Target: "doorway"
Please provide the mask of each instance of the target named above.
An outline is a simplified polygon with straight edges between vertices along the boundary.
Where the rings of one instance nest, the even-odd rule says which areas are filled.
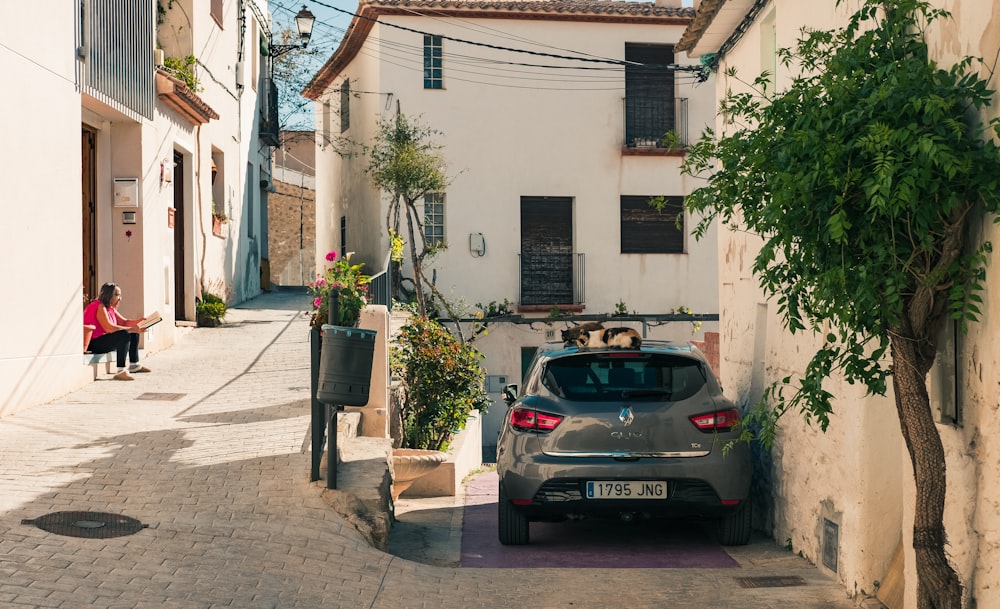
[[[520,305],[545,305],[572,304],[574,300],[574,265],[572,227],[572,199],[568,197],[522,197],[520,209],[521,231],[521,252]]]
[[[95,156],[96,138],[96,131],[83,126],[82,131],[82,171],[81,175],[82,229],[82,285],[84,301],[88,301],[97,298],[97,274],[96,270],[97,252],[96,185],[96,160]]]
[[[174,310],[175,320],[182,321],[187,319],[185,312],[185,291],[186,279],[185,268],[186,250],[185,246],[186,224],[184,199],[185,185],[184,156],[175,150],[173,157],[173,200],[174,216],[173,235],[174,255],[173,259],[174,275]]]

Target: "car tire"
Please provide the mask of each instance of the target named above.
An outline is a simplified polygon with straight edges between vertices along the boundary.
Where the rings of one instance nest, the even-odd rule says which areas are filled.
[[[734,546],[747,545],[750,539],[752,527],[752,511],[749,499],[742,502],[739,507],[721,519],[718,523],[718,537],[721,544],[727,546]]]
[[[501,545],[526,545],[529,541],[529,522],[524,514],[517,511],[505,493],[501,484],[499,488],[498,499],[498,535]]]

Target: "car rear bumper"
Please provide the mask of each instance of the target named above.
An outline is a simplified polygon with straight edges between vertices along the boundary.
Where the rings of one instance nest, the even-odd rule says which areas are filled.
[[[738,443],[724,457],[719,449],[706,457],[688,458],[644,458],[632,461],[624,461],[607,458],[566,458],[541,455],[522,456],[509,461],[502,456],[498,461],[498,470],[505,497],[514,501],[518,510],[536,519],[562,514],[616,514],[626,511],[655,515],[691,515],[720,516],[729,512],[748,497],[752,470],[748,446]],[[664,480],[668,483],[668,497],[664,499],[589,499],[585,497],[585,482],[599,480],[615,481]]]

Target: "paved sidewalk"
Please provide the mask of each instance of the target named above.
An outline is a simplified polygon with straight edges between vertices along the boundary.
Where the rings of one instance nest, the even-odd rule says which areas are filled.
[[[229,311],[224,327],[195,329],[170,349],[145,360],[154,371],[127,383],[101,379],[57,401],[0,419],[0,607],[25,607],[154,609],[228,608],[460,609],[474,607],[602,609],[608,607],[694,609],[736,606],[746,609],[847,609],[855,606],[838,585],[787,551],[735,557],[742,565],[738,577],[801,576],[807,586],[745,589],[735,584],[733,570],[463,569],[426,565],[401,559],[371,548],[364,538],[321,498],[324,483],[309,483],[309,427],[308,298],[302,293],[273,292]],[[134,534],[99,540],[61,535],[21,522],[61,511],[105,512],[135,518],[149,527]]]

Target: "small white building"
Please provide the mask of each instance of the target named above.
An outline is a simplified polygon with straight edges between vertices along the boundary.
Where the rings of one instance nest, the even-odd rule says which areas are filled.
[[[261,292],[261,263],[266,257],[266,215],[261,180],[270,177],[270,149],[260,140],[261,124],[272,130],[259,32],[266,15],[254,0],[133,0],[121,2],[43,0],[31,3],[6,3],[0,11],[0,63],[9,87],[0,100],[0,125],[7,144],[0,154],[7,191],[0,215],[5,234],[0,247],[7,296],[0,307],[5,339],[0,350],[0,417],[55,398],[92,380],[92,368],[82,362],[82,310],[85,299],[96,297],[101,284],[112,281],[123,287],[122,313],[133,318],[158,309],[165,320],[145,333],[142,346],[148,354],[169,347],[195,320],[196,299],[207,290],[236,304]],[[44,15],[45,34],[41,42],[37,21]],[[228,220],[213,230],[213,213]]]
[[[714,328],[718,313],[717,250],[714,232],[697,241],[690,230],[694,223],[681,212],[681,229],[675,223],[682,199],[693,187],[680,173],[684,141],[713,120],[713,84],[699,81],[701,67],[673,49],[694,13],[678,0],[653,3],[593,1],[545,2],[415,1],[376,0],[362,2],[341,44],[303,93],[317,102],[317,270],[324,268],[326,251],[353,252],[371,274],[382,270],[389,247],[385,196],[374,189],[365,174],[366,158],[340,156],[344,140],[370,144],[378,122],[400,113],[434,131],[452,181],[446,191],[425,198],[423,220],[428,232],[449,246],[430,263],[439,290],[472,313],[475,305],[510,302],[523,323],[494,323],[475,343],[486,356],[490,392],[498,392],[503,383],[519,383],[523,367],[540,342],[557,339],[571,321],[554,322],[551,313],[606,317],[620,310],[654,323],[610,321],[640,328],[650,337],[691,340]],[[505,407],[496,394],[497,404],[484,419],[484,446],[494,445]],[[709,321],[695,329],[689,321],[656,324],[655,320],[684,308]],[[665,196],[669,205],[662,215],[648,205],[649,197]],[[670,131],[679,145],[671,148],[663,138]]]
[[[773,507],[768,526],[776,541],[785,543],[842,582],[848,594],[857,597],[876,594],[893,609],[916,609],[916,577],[911,535],[915,494],[910,460],[902,439],[893,398],[865,397],[863,390],[832,377],[824,387],[836,396],[835,414],[826,433],[806,425],[794,411],[784,417],[770,457]],[[952,332],[942,344],[930,381],[931,399],[946,452],[948,489],[946,503],[947,552],[966,589],[963,607],[1000,607],[1000,489],[996,469],[1000,424],[996,416],[1000,393],[996,380],[998,299],[985,290],[982,321],[971,325],[968,335]],[[701,0],[694,20],[678,46],[692,56],[717,59],[716,90],[720,99],[729,91],[741,91],[765,70],[771,72],[779,93],[792,75],[777,60],[776,49],[792,47],[803,29],[831,29],[845,24],[860,2],[777,0]],[[720,231],[720,341],[722,384],[742,403],[757,402],[765,386],[787,375],[800,374],[816,346],[808,336],[791,336],[780,327],[776,303],[766,301],[751,270],[760,243],[742,231]],[[927,34],[933,58],[944,68],[965,55],[984,57],[990,70],[1000,41],[996,24],[1000,14],[999,5],[970,0],[932,1],[933,6],[951,11],[953,19],[937,21]],[[997,242],[997,228],[987,217],[974,222],[973,238]],[[994,258],[987,270],[987,285],[1000,283],[1000,266]],[[995,104],[984,119],[998,116]]]

